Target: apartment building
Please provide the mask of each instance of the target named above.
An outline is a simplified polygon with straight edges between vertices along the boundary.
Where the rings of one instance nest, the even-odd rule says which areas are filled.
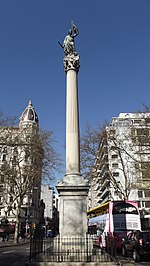
[[[118,117],[113,117],[110,125],[107,126],[104,131],[101,138],[93,171],[91,183],[90,196],[90,207],[95,207],[110,200],[128,199],[138,201],[141,217],[150,220],[150,113],[120,113]]]
[[[38,133],[39,127],[39,122],[38,117],[34,108],[30,100],[28,105],[23,112],[20,118],[19,126],[1,126],[0,129],[0,220],[4,218],[10,222],[15,224],[17,218],[20,220],[20,224],[25,225],[38,223],[42,218],[44,206],[40,199],[41,187],[42,160],[42,156],[39,156],[39,149],[41,149],[40,144],[37,145],[35,140]]]
[[[52,219],[53,217],[53,205],[54,189],[52,187],[45,185],[41,185],[41,198],[43,201],[45,205],[44,214],[44,218],[47,219]]]

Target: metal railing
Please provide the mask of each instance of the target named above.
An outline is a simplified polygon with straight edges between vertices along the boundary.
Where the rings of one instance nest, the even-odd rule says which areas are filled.
[[[35,261],[64,262],[103,262],[101,261],[106,262],[111,261],[111,256],[104,250],[94,245],[93,239],[90,235],[82,236],[66,236],[60,237],[59,235],[55,237],[51,238],[45,238],[42,232],[35,232],[35,234],[31,237],[30,250],[30,261]]]

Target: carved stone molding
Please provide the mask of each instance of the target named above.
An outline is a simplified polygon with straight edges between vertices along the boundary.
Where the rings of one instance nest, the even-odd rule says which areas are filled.
[[[64,68],[65,72],[66,72],[71,69],[73,69],[77,71],[78,73],[80,66],[80,60],[79,60],[80,58],[78,54],[70,54],[72,55],[65,56],[64,59]]]

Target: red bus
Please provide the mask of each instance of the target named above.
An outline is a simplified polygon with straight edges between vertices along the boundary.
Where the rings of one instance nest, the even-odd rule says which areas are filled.
[[[137,230],[141,230],[140,214],[139,211],[137,202],[133,201],[126,200],[124,201],[110,201],[99,206],[89,210],[88,213],[88,228],[89,234],[93,235],[95,236],[96,244],[103,248],[105,248],[108,239],[113,238],[115,242],[115,244],[117,248],[121,248],[122,243],[122,239],[126,236],[128,232]]]

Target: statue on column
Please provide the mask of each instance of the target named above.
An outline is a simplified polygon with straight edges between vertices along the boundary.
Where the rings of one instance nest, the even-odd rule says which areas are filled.
[[[79,34],[79,32],[73,21],[71,21],[72,25],[72,29],[69,29],[68,34],[65,38],[63,44],[63,45],[59,43],[59,44],[64,50],[65,57],[66,56],[70,55],[74,54],[72,55],[77,55],[77,53],[75,49],[74,42],[75,37]]]

